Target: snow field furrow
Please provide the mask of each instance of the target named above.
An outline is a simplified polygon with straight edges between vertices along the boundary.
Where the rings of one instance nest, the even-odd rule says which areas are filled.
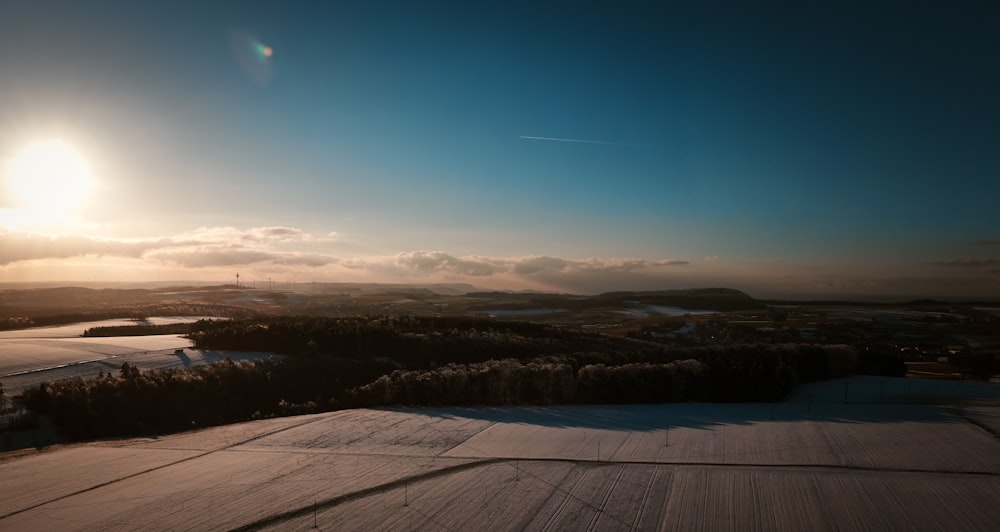
[[[677,481],[663,528],[669,530],[701,529],[742,531],[748,530],[990,530],[999,513],[994,500],[1000,483],[995,477],[964,477],[901,473],[868,473],[774,470],[763,468],[728,469],[724,467],[678,466]]]
[[[638,508],[637,513],[632,520],[634,530],[655,530],[665,521],[667,508],[671,496],[674,468],[656,467],[650,473],[650,479],[643,497],[642,503]]]
[[[960,409],[933,405],[816,403],[811,404],[751,405],[603,405],[509,408],[364,409],[252,422],[163,437],[89,443],[0,462],[1,529],[107,530],[120,529],[222,530],[252,525],[279,530],[319,528],[345,530],[581,530],[589,528],[604,530],[991,530],[1000,519],[1000,440],[983,428],[996,420],[997,406],[970,402]]]
[[[267,530],[306,530],[315,522],[320,529],[429,530],[582,530],[593,524],[596,530],[715,530],[719,531],[884,530],[893,531],[990,530],[1000,514],[994,499],[1000,484],[994,477],[960,477],[927,473],[870,473],[834,472],[808,469],[772,471],[765,468],[716,466],[608,465],[532,462],[525,464],[518,481],[504,464],[481,465],[347,501],[311,514],[272,523]],[[646,486],[652,486],[648,499],[665,503],[642,503]],[[597,511],[602,501],[616,513]]]
[[[125,449],[76,447],[0,463],[0,483],[4,496],[0,498],[0,515],[6,516],[101,484],[198,455],[197,451],[161,451],[151,452],[140,449]],[[5,520],[0,517],[0,528]]]
[[[476,420],[464,418],[423,416],[392,410],[362,410],[343,411],[321,423],[284,432],[254,443],[252,447],[256,449],[270,448],[279,449],[322,449],[330,452],[417,455],[431,456],[441,454],[465,442],[470,437],[490,425],[489,421]]]
[[[650,471],[641,471],[636,468],[629,468],[621,466],[599,506],[598,511],[587,528],[588,531],[603,530],[631,530],[631,522],[638,511],[641,493],[642,476],[650,476]],[[630,472],[626,480],[626,471]]]
[[[425,517],[430,521],[440,525],[446,529],[450,528],[441,524],[419,509],[411,508],[408,502],[409,485],[417,485],[430,479],[453,475],[467,469],[486,466],[495,461],[477,461],[465,462],[439,459],[436,467],[387,482],[366,487],[323,500],[316,500],[312,505],[302,506],[253,521],[237,528],[236,530],[255,530],[277,526],[283,529],[287,527],[286,523],[300,521],[311,512],[314,520],[320,511],[327,513],[331,508],[338,510],[349,506],[352,502],[379,500],[387,494],[402,492],[403,499],[402,506]]]
[[[166,450],[155,450],[157,456],[172,456],[181,451],[188,454],[158,465],[155,460],[146,460],[147,468],[123,473],[107,479],[101,479],[100,475],[86,477],[81,486],[67,484],[74,489],[65,489],[60,493],[54,495],[43,491],[39,493],[42,498],[3,515],[0,519],[12,520],[20,514],[36,508],[73,508],[74,504],[65,501],[93,493],[116,490],[119,486],[142,475],[150,475],[167,468],[180,466],[186,462],[198,460],[214,453],[221,449],[215,449],[208,451],[198,450],[188,451]],[[249,436],[244,430],[242,440],[226,445],[230,447],[252,441],[263,436],[315,421],[309,418],[305,419],[291,419],[270,432],[260,430],[268,428],[267,423],[261,426]],[[108,471],[117,471],[114,467],[118,462],[130,464],[129,455],[123,457],[115,457],[105,460]],[[141,449],[141,444],[130,448],[126,446],[118,447],[95,447],[113,453],[116,449],[120,453],[134,452]],[[85,521],[88,512],[79,512]],[[97,503],[102,500],[97,496]],[[71,449],[82,449],[82,446]]]
[[[624,466],[607,464],[577,464],[576,469],[580,471],[579,477],[570,489],[565,489],[561,486],[556,486],[555,499],[561,493],[563,497],[558,507],[542,527],[541,530],[589,530],[600,521],[603,527],[610,529],[628,529],[633,516],[627,509],[616,508],[610,513],[605,513],[604,506],[618,487],[619,481],[624,473]]]
[[[366,458],[361,460],[333,455],[316,455],[276,456],[270,453],[221,451],[134,478],[110,484],[93,491],[46,504],[35,511],[13,516],[0,522],[0,528],[20,529],[31,528],[70,530],[96,530],[104,528],[108,522],[139,524],[144,523],[172,530],[219,530],[266,519],[282,512],[406,478],[465,463],[461,460],[433,459]]]
[[[325,509],[321,507],[315,518],[320,529],[419,530],[504,530],[513,531],[539,529],[538,525],[532,525],[558,486],[565,485],[567,473],[575,468],[569,463],[530,462],[520,464],[518,471],[509,463],[486,463],[445,475],[408,483],[391,490],[352,500]],[[272,524],[264,530],[304,530],[313,526],[314,516],[310,514]]]
[[[584,480],[585,472],[576,467],[569,473],[573,480],[573,484],[562,489],[557,488],[548,495],[545,505],[539,514],[548,516],[544,522],[538,530],[545,531],[553,530],[557,523],[573,510],[579,510],[583,508],[579,503],[579,499],[575,493],[580,485]],[[534,527],[529,526],[528,530],[534,530]]]
[[[530,424],[501,420],[446,452],[447,456],[594,460],[600,455],[602,460],[636,462],[843,466],[847,467],[1000,473],[1000,442],[944,408],[931,405],[825,405],[815,418],[739,421],[734,413],[748,413],[744,405],[730,409],[728,405],[687,405],[693,410],[710,406],[716,410],[716,419],[695,427],[693,422],[667,418],[672,405],[663,405],[666,420],[649,419],[645,427],[636,426],[630,431]],[[962,453],[948,452],[957,447],[965,449]]]
[[[263,436],[273,436],[283,431],[307,424],[336,415],[336,412],[301,416],[276,418],[226,425],[155,438],[139,438],[127,440],[115,440],[87,443],[88,446],[133,447],[153,449],[170,449],[212,451],[243,445],[249,446]]]

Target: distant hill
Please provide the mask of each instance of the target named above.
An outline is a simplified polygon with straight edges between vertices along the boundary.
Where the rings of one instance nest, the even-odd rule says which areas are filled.
[[[544,310],[555,313],[581,311],[616,311],[639,305],[650,305],[725,312],[764,308],[765,304],[738,290],[725,288],[708,288],[652,291],[626,291],[589,295],[497,291],[491,292],[478,291],[471,285],[451,284],[299,283],[297,290],[282,289],[268,290],[226,285],[180,287],[175,286],[152,289],[61,287],[2,291],[0,299],[0,329],[19,328],[105,319],[176,315],[234,317],[264,314],[346,315],[353,314],[416,314],[433,315],[475,312]]]
[[[695,289],[686,289],[655,291],[632,291],[603,293],[595,297],[598,301],[610,303],[623,303],[627,301],[633,301],[645,304],[682,307],[688,309],[697,309],[726,311],[762,308],[766,305],[739,290],[727,288],[699,288]]]
[[[495,309],[500,308],[507,309],[558,308],[570,310],[579,310],[606,307],[624,307],[635,303],[679,307],[692,310],[709,310],[724,311],[745,310],[763,308],[765,304],[738,290],[726,288],[699,288],[689,289],[650,291],[631,291],[609,292],[593,296],[585,296],[566,294],[544,294],[501,292],[478,292],[466,294],[467,297],[477,297],[491,300],[480,307]],[[498,306],[497,301],[505,303]]]

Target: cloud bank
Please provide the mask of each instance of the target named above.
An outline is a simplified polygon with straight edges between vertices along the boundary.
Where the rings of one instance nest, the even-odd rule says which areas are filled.
[[[853,297],[869,295],[951,297],[1000,297],[1000,258],[953,259],[914,263],[903,268],[891,267],[874,268],[870,263],[830,265],[792,261],[751,260],[697,255],[691,259],[607,258],[571,258],[543,255],[506,256],[458,255],[439,250],[413,250],[385,255],[358,255],[358,247],[334,231],[312,232],[282,225],[243,229],[232,227],[204,227],[174,235],[151,238],[104,238],[82,235],[57,235],[22,232],[0,232],[0,281],[63,281],[81,279],[113,281],[126,274],[133,279],[186,279],[193,280],[230,279],[237,270],[252,279],[278,276],[301,280],[372,282],[463,282],[490,289],[530,289],[578,293],[591,293],[614,290],[642,290],[724,285],[744,290],[758,297]]]
[[[611,259],[596,259],[572,260],[546,256],[530,256],[501,258],[497,257],[469,256],[459,257],[440,251],[412,251],[385,257],[358,258],[339,262],[343,267],[395,274],[420,273],[445,273],[463,276],[482,277],[500,275],[532,276],[550,274],[568,274],[585,272],[602,273],[621,273],[672,266],[687,265],[687,261],[679,260]]]
[[[442,251],[418,250],[383,256],[342,258],[336,254],[340,236],[334,232],[316,234],[289,227],[275,226],[244,229],[229,227],[204,227],[174,236],[143,239],[121,239],[99,238],[80,235],[46,235],[14,232],[0,233],[0,266],[29,261],[80,258],[118,257],[141,260],[152,265],[172,266],[190,269],[226,267],[277,266],[318,268],[332,266],[345,270],[397,278],[438,276],[484,278],[499,276],[545,278],[551,276],[626,274],[655,271],[689,265],[686,260],[654,260],[631,258],[589,259],[569,259],[547,256],[496,257],[482,256],[457,256]]]
[[[990,258],[988,259],[955,259],[936,261],[931,262],[932,265],[968,268],[974,268],[978,269],[983,268],[991,268],[1000,267],[1000,258]]]
[[[319,266],[331,263],[336,259],[295,251],[282,251],[279,247],[321,243],[335,243],[338,237],[336,233],[312,234],[294,228],[275,226],[242,230],[231,227],[201,228],[191,232],[169,237],[128,239],[101,238],[81,235],[53,235],[13,232],[0,233],[0,266],[25,261],[93,256],[112,256],[173,263],[191,268],[251,264],[265,262]]]

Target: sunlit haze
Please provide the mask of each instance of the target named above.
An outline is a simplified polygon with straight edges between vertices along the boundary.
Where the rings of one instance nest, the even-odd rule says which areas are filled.
[[[270,278],[306,282],[467,283],[481,288],[591,293],[615,290],[726,286],[760,297],[818,298],[1000,298],[1000,98],[1000,38],[994,6],[982,2],[918,3],[787,2],[764,10],[751,2],[550,3],[546,2],[132,2],[6,2],[0,20],[0,282],[230,282]]]
[[[52,212],[61,212],[69,210],[84,200],[90,189],[90,178],[86,163],[81,156],[71,148],[59,142],[48,141],[30,145],[14,158],[8,168],[8,178],[13,198],[22,209]]]

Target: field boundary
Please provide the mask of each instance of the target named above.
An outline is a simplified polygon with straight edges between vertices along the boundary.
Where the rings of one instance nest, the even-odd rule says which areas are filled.
[[[616,466],[623,468],[629,466],[699,467],[753,469],[829,470],[880,473],[919,474],[1000,477],[1000,473],[979,471],[953,471],[901,468],[855,466],[824,464],[771,464],[683,462],[621,461],[606,461],[552,458],[486,458],[414,475],[352,492],[336,496],[304,506],[272,515],[233,529],[232,532],[243,532],[257,530],[297,518],[306,516],[320,510],[326,510],[354,500],[404,487],[410,484],[484,466],[498,464],[510,464],[517,469],[517,462],[560,463],[606,467]],[[579,499],[571,494],[572,489],[567,490],[552,486],[565,494],[570,498]],[[601,513],[601,507],[580,500]]]
[[[66,494],[16,510],[0,515],[1,520],[41,507],[45,505],[98,489],[113,484],[176,465],[200,458],[254,441],[258,439],[320,421],[320,419],[310,419],[306,421],[259,434],[238,442],[215,449],[210,450],[171,462],[126,475],[121,477],[106,481]]]
[[[447,467],[399,479],[375,486],[340,495],[302,507],[272,515],[233,529],[234,532],[250,531],[277,524],[297,517],[301,517],[318,510],[334,507],[346,502],[405,486],[412,482],[417,482],[485,465],[504,462],[502,459],[484,459]]]

